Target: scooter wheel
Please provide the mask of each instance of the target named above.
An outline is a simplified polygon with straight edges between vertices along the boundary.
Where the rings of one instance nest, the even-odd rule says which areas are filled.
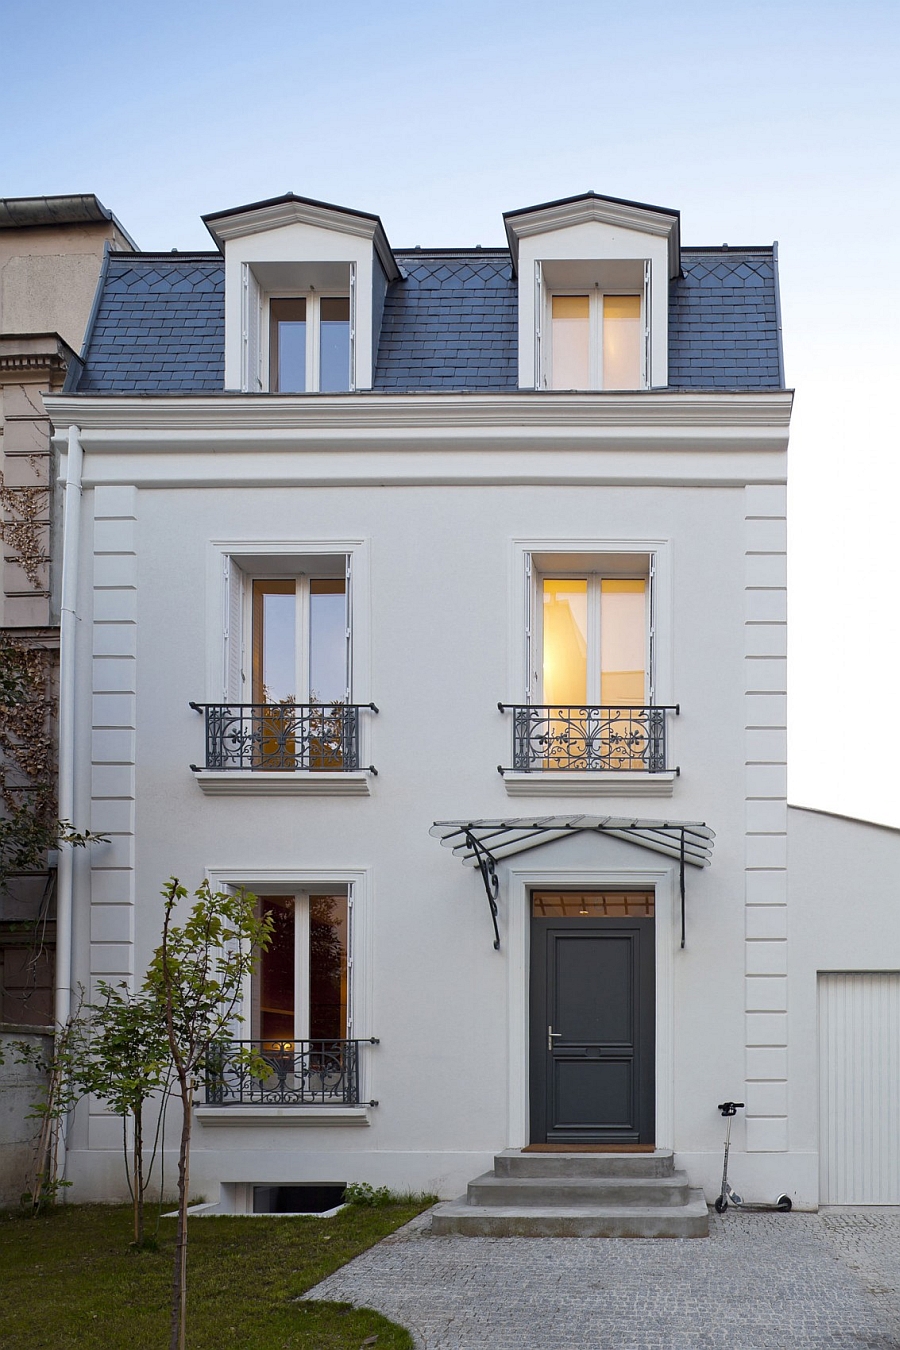
[[[728,1201],[721,1195],[714,1200],[714,1207],[717,1213],[722,1214],[728,1209]]]
[[[792,1202],[790,1196],[783,1194],[776,1199],[776,1205],[779,1211],[788,1212],[792,1210]]]

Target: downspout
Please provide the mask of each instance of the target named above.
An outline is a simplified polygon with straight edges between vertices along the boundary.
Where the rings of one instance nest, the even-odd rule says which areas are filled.
[[[68,448],[64,489],[64,512],[61,583],[59,688],[58,812],[60,820],[74,823],[75,807],[75,666],[76,662],[78,566],[80,537],[83,453],[78,428],[71,425],[68,430]],[[74,873],[74,848],[64,845],[59,850],[57,885],[57,914],[55,980],[55,1021],[58,1031],[64,1027],[70,1015],[72,991],[72,940]]]

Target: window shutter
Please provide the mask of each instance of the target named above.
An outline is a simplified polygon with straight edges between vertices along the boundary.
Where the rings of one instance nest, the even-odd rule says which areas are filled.
[[[533,591],[532,556],[529,552],[525,554],[525,588],[524,611],[525,655],[525,697],[527,703],[532,703],[534,694],[535,682],[533,668]]]
[[[648,388],[652,387],[651,356],[651,264],[649,260],[644,260],[643,313],[643,349],[644,385]]]
[[[534,357],[534,389],[540,389],[544,387],[542,350],[543,289],[542,282],[542,266],[540,261],[535,262],[535,291],[534,304],[535,314]]]
[[[262,389],[261,371],[260,316],[261,299],[259,285],[249,265],[245,263],[242,267],[242,374],[241,387],[243,391],[258,392]]]
[[[356,263],[350,263],[349,296],[350,326],[349,335],[349,360],[350,364],[348,389],[352,392],[356,387],[356,325],[357,319],[356,296],[357,289],[356,278]]]
[[[351,592],[352,570],[352,554],[347,554],[345,560],[345,634],[346,652],[345,659],[346,681],[346,703],[351,702],[352,680],[352,599]]]
[[[225,556],[224,561],[224,644],[223,695],[226,702],[239,703],[243,701],[243,573],[231,557]]]
[[[655,703],[655,665],[656,617],[655,584],[656,564],[655,555],[651,553],[649,564],[648,601],[649,621],[648,656],[648,699],[651,706]]]

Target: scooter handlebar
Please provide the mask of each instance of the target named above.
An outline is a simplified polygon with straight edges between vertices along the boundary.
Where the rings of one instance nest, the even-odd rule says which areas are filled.
[[[735,1116],[737,1109],[743,1109],[745,1103],[739,1102],[729,1102],[720,1103],[717,1108],[724,1117]]]

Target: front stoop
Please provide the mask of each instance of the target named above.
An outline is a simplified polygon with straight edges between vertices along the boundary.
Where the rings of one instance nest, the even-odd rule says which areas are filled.
[[[689,1187],[685,1173],[675,1171],[672,1152],[659,1151],[649,1154],[526,1153],[509,1149],[495,1157],[493,1170],[469,1183],[466,1197],[437,1205],[432,1214],[432,1234],[441,1235],[506,1237],[513,1236],[685,1238],[708,1236],[710,1219],[702,1190]]]

